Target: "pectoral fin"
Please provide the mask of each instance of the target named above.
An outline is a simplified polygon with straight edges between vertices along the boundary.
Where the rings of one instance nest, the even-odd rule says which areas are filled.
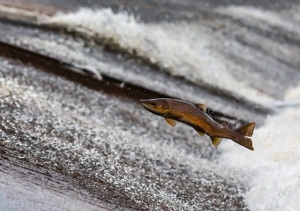
[[[219,145],[222,140],[222,138],[216,137],[210,137],[212,141],[212,144],[215,146]]]
[[[206,110],[207,108],[205,104],[196,104],[197,107],[201,110],[205,112],[206,112]]]
[[[174,127],[176,125],[176,121],[172,119],[166,118],[165,117],[166,122],[171,126]]]

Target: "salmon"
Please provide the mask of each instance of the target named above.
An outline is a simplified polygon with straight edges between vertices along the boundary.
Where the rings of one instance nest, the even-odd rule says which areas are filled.
[[[153,113],[160,116],[164,117],[166,121],[169,125],[174,127],[176,125],[176,121],[184,123],[190,126],[195,129],[200,136],[204,136],[205,134],[209,136],[214,146],[219,145],[223,138],[230,139],[236,143],[251,150],[254,150],[252,143],[251,137],[252,137],[255,125],[255,122],[250,123],[243,126],[235,130],[230,129],[226,125],[220,124],[212,119],[206,112],[206,104],[196,104],[189,102],[181,100],[168,98],[158,98],[154,99],[140,100],[140,102],[144,108]]]

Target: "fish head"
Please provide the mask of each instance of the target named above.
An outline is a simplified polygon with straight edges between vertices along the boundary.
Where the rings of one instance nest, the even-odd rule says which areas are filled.
[[[167,101],[168,100],[162,99],[151,99],[147,100],[140,100],[140,102],[144,108],[153,113],[161,115],[167,113],[169,110],[169,105]]]

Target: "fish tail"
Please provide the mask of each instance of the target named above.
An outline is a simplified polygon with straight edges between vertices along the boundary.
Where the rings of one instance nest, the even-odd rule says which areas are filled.
[[[255,125],[255,122],[251,122],[253,123],[250,123],[246,125],[242,126],[239,128],[235,130],[237,132],[243,136],[245,136],[252,137]]]
[[[254,149],[252,145],[252,141],[251,138],[240,136],[236,136],[238,137],[233,137],[232,140],[238,144],[240,144],[240,145],[245,147],[253,151]]]
[[[254,122],[247,124],[235,130],[238,134],[237,134],[231,139],[235,142],[251,150],[255,150],[254,149],[252,145],[252,140],[248,137],[252,137],[255,125],[255,122]]]

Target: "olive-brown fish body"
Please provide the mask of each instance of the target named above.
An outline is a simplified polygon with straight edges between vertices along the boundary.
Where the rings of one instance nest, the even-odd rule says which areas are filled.
[[[228,138],[231,138],[231,135],[227,132],[229,132],[224,126],[216,122],[207,114],[196,106],[196,105],[189,102],[178,100],[176,100],[170,99],[166,101],[169,103],[169,111],[166,115],[165,117],[173,119],[174,114],[182,117],[176,120],[186,124],[193,127],[193,128],[201,130],[210,136],[221,136],[225,138],[224,135]]]
[[[141,100],[141,104],[148,110],[153,113],[161,116],[165,118],[170,125],[175,126],[177,120],[178,121],[184,123],[192,127],[201,135],[206,134],[211,137],[212,141],[215,146],[219,144],[223,137],[224,138],[231,139],[237,143],[249,149],[253,150],[252,144],[252,140],[243,136],[247,135],[253,136],[252,135],[255,123],[251,123],[241,128],[236,130],[232,130],[227,127],[220,124],[213,120],[209,115],[205,113],[205,105],[201,104],[195,104],[177,99],[161,98],[159,99]]]

